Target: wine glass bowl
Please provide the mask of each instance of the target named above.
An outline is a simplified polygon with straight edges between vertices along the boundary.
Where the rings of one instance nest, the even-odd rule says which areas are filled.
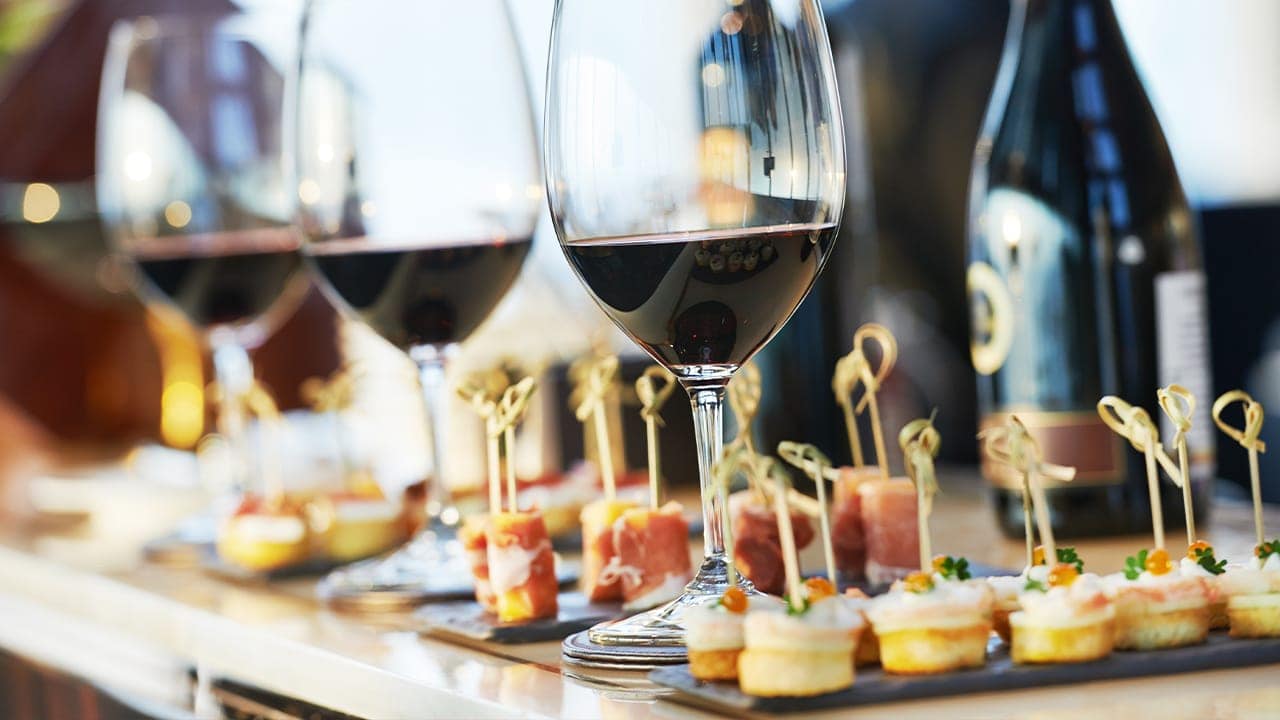
[[[315,0],[307,6],[295,100],[298,221],[307,239],[302,252],[333,303],[409,356],[418,366],[428,420],[431,463],[427,502],[430,529],[392,557],[339,570],[326,581],[332,596],[422,599],[436,590],[466,588],[471,582],[470,569],[457,543],[450,540],[459,517],[448,493],[446,358],[487,318],[514,283],[528,254],[543,196],[536,137],[524,70],[503,0],[480,0],[462,4],[437,0]]]
[[[544,130],[545,178],[553,222],[568,262],[604,312],[647,353],[673,372],[691,396],[698,447],[706,545],[702,567],[680,598],[657,610],[590,631],[596,643],[644,646],[683,644],[680,616],[686,608],[715,601],[728,585],[722,533],[725,512],[711,486],[711,465],[720,457],[724,389],[731,376],[778,332],[810,290],[831,249],[842,214],[845,194],[844,138],[830,47],[820,7],[814,0],[665,0],[627,5],[579,0],[558,0],[553,21]]]

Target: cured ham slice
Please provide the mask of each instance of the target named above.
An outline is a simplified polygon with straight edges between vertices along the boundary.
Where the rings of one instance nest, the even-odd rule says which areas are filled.
[[[852,580],[862,579],[865,575],[866,555],[866,544],[862,516],[862,499],[858,490],[863,483],[880,479],[878,468],[868,466],[856,468],[847,466],[839,469],[839,476],[835,483],[832,507],[832,541],[837,569],[845,577]]]
[[[614,523],[628,510],[635,507],[635,502],[601,499],[585,505],[580,516],[582,526],[583,552],[582,588],[585,596],[593,602],[622,600],[622,589],[620,578],[616,572],[605,573],[617,555],[614,542]]]
[[[467,556],[474,581],[476,601],[488,612],[496,612],[496,598],[490,581],[486,534],[489,518],[488,514],[466,517],[459,531],[459,539]]]
[[[732,494],[729,500],[733,531],[733,554],[735,566],[761,591],[777,595],[782,594],[785,588],[785,574],[776,515],[772,503],[750,489]],[[797,551],[803,549],[815,538],[815,531],[809,517],[799,510],[791,508],[791,523]]]
[[[861,513],[866,549],[866,578],[873,585],[888,584],[919,569],[919,538],[917,528],[916,490],[911,481],[903,476],[886,480],[876,480],[862,483],[858,488],[861,504]]]
[[[606,572],[608,576],[616,577],[620,586],[625,610],[637,610],[652,607],[678,596],[693,576],[689,548],[689,527],[679,503],[670,502],[657,510],[642,508],[627,509],[614,523],[613,541],[617,556]]]
[[[499,621],[511,623],[556,616],[558,609],[558,586],[551,543],[541,514],[534,512],[520,513],[500,513],[492,515],[486,534],[489,578],[496,600],[496,610]]]

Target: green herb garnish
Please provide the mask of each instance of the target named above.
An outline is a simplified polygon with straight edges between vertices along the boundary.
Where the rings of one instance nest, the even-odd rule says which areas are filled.
[[[1047,592],[1048,588],[1045,583],[1029,578],[1028,579],[1024,587],[1024,591],[1034,591]]]
[[[1057,559],[1059,563],[1074,565],[1077,573],[1083,573],[1084,564],[1074,547],[1061,547],[1056,550]]]
[[[954,558],[950,556],[946,556],[939,560],[935,559],[935,571],[945,579],[954,580],[967,580],[971,578],[968,560],[962,557]]]
[[[799,616],[803,615],[810,609],[811,605],[810,601],[806,598],[802,597],[798,607],[792,603],[789,596],[784,596],[784,600],[786,609],[787,616]]]
[[[1146,562],[1149,550],[1143,549],[1135,556],[1126,557],[1125,562],[1124,575],[1129,580],[1137,580],[1146,568]]]
[[[1212,547],[1207,547],[1203,548],[1193,548],[1194,558],[1198,565],[1213,575],[1219,575],[1224,573],[1227,561],[1224,559],[1220,561],[1216,560]]]

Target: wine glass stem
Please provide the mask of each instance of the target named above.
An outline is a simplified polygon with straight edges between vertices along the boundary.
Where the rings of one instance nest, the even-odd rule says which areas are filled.
[[[410,355],[418,367],[419,379],[429,428],[428,439],[431,462],[431,473],[429,477],[426,498],[426,509],[430,526],[437,526],[447,519],[441,516],[452,504],[444,478],[446,446],[446,435],[445,430],[448,401],[446,377],[447,347],[424,346],[413,350]]]
[[[704,561],[710,559],[718,560],[724,558],[723,522],[727,509],[722,506],[713,483],[712,468],[722,455],[723,435],[723,415],[722,411],[725,394],[725,384],[687,387],[691,402],[697,449],[704,530]]]
[[[227,443],[230,471],[226,491],[238,495],[252,489],[250,482],[250,461],[246,438],[246,421],[242,399],[253,384],[254,376],[253,366],[247,351],[239,343],[229,341],[214,342],[212,354],[216,380],[221,394],[216,421],[217,429]]]

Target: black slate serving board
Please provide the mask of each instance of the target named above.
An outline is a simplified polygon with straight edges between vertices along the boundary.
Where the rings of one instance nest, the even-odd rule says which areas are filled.
[[[434,635],[455,637],[506,644],[519,644],[558,640],[620,615],[622,611],[619,603],[592,604],[580,591],[561,592],[558,597],[559,611],[557,617],[512,624],[501,623],[495,616],[487,612],[475,601],[456,602],[426,605],[415,611],[415,619],[421,623],[421,632]]]
[[[742,693],[735,682],[710,683],[693,679],[687,665],[656,668],[648,676],[654,683],[679,690],[669,699],[729,713],[753,712],[786,713],[861,706],[925,698],[1096,681],[1182,673],[1195,671],[1280,663],[1280,639],[1247,640],[1230,638],[1226,633],[1212,633],[1205,645],[1146,652],[1117,652],[1108,658],[1091,663],[1035,666],[1013,664],[1003,645],[989,656],[986,668],[932,676],[892,676],[878,669],[858,669],[855,686],[847,690],[808,698],[757,698]]]
[[[321,581],[316,588],[316,594],[321,600],[338,609],[363,612],[401,611],[427,602],[461,601],[468,600],[474,605],[474,584],[469,572],[454,579],[448,576],[437,579],[430,588],[411,587],[400,590],[389,589],[376,592],[355,591],[345,592],[335,587],[326,580]],[[575,583],[579,578],[582,564],[575,560],[567,560],[557,557],[556,572],[558,583],[562,587]]]

